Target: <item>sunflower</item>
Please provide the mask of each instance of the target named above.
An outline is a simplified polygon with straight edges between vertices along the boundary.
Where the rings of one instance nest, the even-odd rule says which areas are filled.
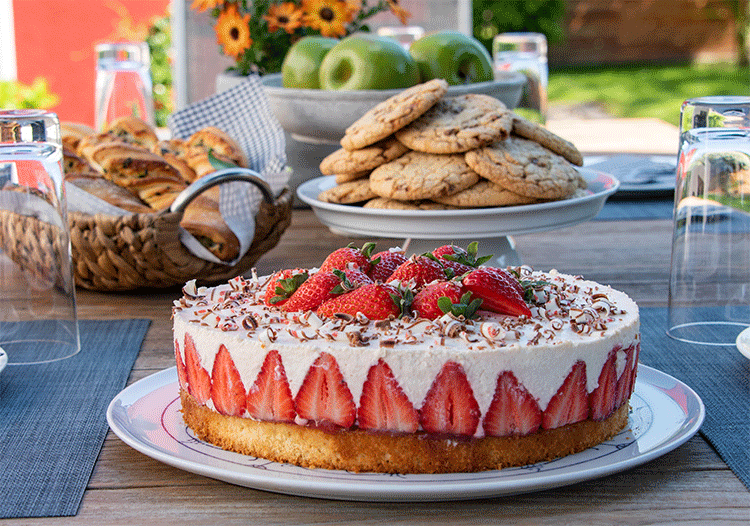
[[[218,7],[223,7],[225,0],[193,0],[191,5],[191,9],[201,12],[203,12],[207,10],[211,10]]]
[[[392,13],[397,17],[402,24],[407,24],[408,20],[411,15],[412,14],[402,7],[398,5],[398,0],[386,0]]]
[[[320,32],[322,36],[331,37],[339,37],[343,36],[347,33],[345,25],[352,20],[353,14],[349,9],[346,3],[341,0],[303,0],[303,8],[305,12],[305,24],[312,29]]]
[[[235,4],[230,4],[218,16],[215,31],[217,35],[217,41],[223,48],[224,54],[237,58],[247,49],[251,46],[252,42],[248,25],[251,15],[247,13],[244,17],[240,15]]]
[[[346,5],[347,9],[350,13],[351,19],[359,13],[362,9],[363,5],[361,0],[343,0]]]
[[[274,32],[279,29],[283,29],[289,34],[293,34],[297,28],[301,27],[303,21],[304,13],[294,2],[284,2],[280,4],[272,4],[269,8],[268,13],[262,17],[267,21],[270,32]]]

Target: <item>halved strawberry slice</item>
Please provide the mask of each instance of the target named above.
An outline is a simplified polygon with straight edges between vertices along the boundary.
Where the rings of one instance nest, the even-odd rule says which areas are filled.
[[[176,338],[174,344],[174,349],[177,369],[178,377],[178,381],[180,386],[183,390],[187,390],[187,386],[188,384],[186,366],[184,362],[180,353],[179,342]]]
[[[226,346],[221,344],[214,361],[211,376],[211,398],[217,410],[220,414],[232,416],[240,416],[245,408],[246,397],[245,388],[241,380],[240,375],[236,367]]]
[[[324,351],[315,361],[309,369],[295,398],[295,406],[297,414],[301,417],[318,424],[331,424],[345,428],[349,428],[354,424],[356,416],[356,406],[353,400],[352,396],[334,357]]]
[[[282,304],[280,308],[284,311],[288,312],[299,311],[314,311],[324,302],[333,297],[338,293],[344,292],[345,288],[339,287],[342,283],[343,272],[339,270],[333,271],[319,271],[312,275],[303,283],[299,287],[286,302]]]
[[[398,317],[403,309],[401,305],[402,295],[398,289],[390,285],[377,282],[364,285],[351,291],[332,298],[323,303],[317,310],[319,316],[331,317],[337,314],[347,314],[355,317],[359,312],[372,320],[386,319],[391,316]]]
[[[375,243],[365,243],[361,249],[356,248],[353,244],[340,248],[329,254],[320,266],[320,271],[330,271],[335,269],[344,270],[351,263],[356,264],[364,273],[369,273],[371,266],[371,258],[372,252],[375,247]]]
[[[448,360],[434,380],[426,396],[420,412],[420,422],[424,430],[429,433],[464,435],[471,436],[476,432],[480,417],[480,411],[472,390],[462,366],[455,362]]]
[[[626,361],[624,369],[617,381],[616,392],[616,403],[618,407],[627,401],[630,397],[634,389],[639,351],[639,344],[629,346],[624,352],[626,353]]]
[[[497,271],[502,269],[478,268],[465,275],[462,280],[463,287],[482,300],[482,309],[506,315],[531,317],[531,312],[522,295],[518,292],[517,285],[513,283],[513,279],[507,279]]]
[[[537,402],[524,386],[519,383],[512,371],[504,371],[499,374],[493,399],[484,417],[483,424],[485,435],[490,436],[502,436],[525,435],[532,433],[538,430],[542,422],[542,413]]]
[[[611,415],[614,410],[620,405],[617,402],[617,375],[616,366],[617,350],[613,349],[609,354],[600,373],[598,380],[598,386],[590,393],[589,397],[590,415],[593,420],[602,420]]]
[[[367,378],[363,385],[358,412],[358,426],[363,429],[409,433],[415,432],[419,427],[419,415],[401,388],[387,363],[382,358],[370,368]]]
[[[525,290],[523,286],[517,277],[507,270],[497,267],[482,267],[490,272],[494,273],[500,279],[513,286],[519,293],[521,297],[525,297]]]
[[[299,268],[293,269],[285,269],[274,274],[267,286],[264,298],[264,303],[269,306],[280,306],[285,303],[304,281],[308,279],[309,275],[307,271]]]
[[[257,420],[280,422],[293,422],[296,415],[293,399],[280,354],[277,350],[271,350],[266,356],[255,381],[247,393],[246,408],[249,414]]]
[[[402,249],[398,248],[393,248],[377,253],[372,258],[373,264],[369,274],[373,281],[381,281],[385,282],[398,267],[407,260]]]
[[[559,389],[551,399],[542,416],[542,428],[547,429],[552,429],[587,419],[589,413],[588,396],[586,386],[586,364],[582,361],[578,361],[573,365],[572,369]]]
[[[211,393],[211,379],[207,370],[202,367],[200,357],[197,352],[194,341],[189,334],[185,334],[184,348],[186,370],[187,374],[188,392],[201,404],[205,404],[210,397]]]
[[[392,282],[397,280],[404,284],[410,281],[414,282],[415,290],[419,290],[424,284],[437,280],[446,280],[447,276],[444,267],[430,254],[428,255],[413,255],[407,261],[403,263],[387,278],[386,282]]]

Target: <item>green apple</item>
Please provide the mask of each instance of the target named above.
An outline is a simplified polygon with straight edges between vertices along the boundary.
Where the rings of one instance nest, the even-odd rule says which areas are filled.
[[[305,36],[291,46],[284,58],[281,70],[283,87],[287,88],[310,89],[319,89],[319,68],[325,56],[339,41],[338,39],[319,36]]]
[[[323,60],[319,73],[321,89],[339,90],[395,89],[408,87],[419,83],[419,70],[413,57],[393,38],[366,33],[358,33],[345,38],[330,50]]]
[[[494,80],[494,75],[491,58],[485,47],[477,40],[457,31],[447,30],[428,34],[412,43],[408,50],[419,66],[422,83],[437,78],[445,79],[449,85],[460,85]]]

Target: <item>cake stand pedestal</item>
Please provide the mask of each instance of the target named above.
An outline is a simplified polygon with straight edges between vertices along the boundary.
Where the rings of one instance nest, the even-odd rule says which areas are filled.
[[[408,254],[417,254],[431,251],[438,245],[451,243],[465,247],[473,241],[478,241],[480,254],[485,255],[493,254],[493,264],[500,266],[515,266],[522,263],[511,236],[522,234],[563,228],[591,220],[598,214],[609,196],[616,192],[620,182],[610,175],[580,167],[579,172],[588,184],[587,195],[563,200],[518,206],[452,210],[384,210],[323,202],[316,198],[321,192],[336,185],[335,176],[321,177],[303,183],[296,191],[299,199],[310,205],[319,220],[333,232],[351,236],[361,236],[367,238],[391,238],[404,241],[403,246]]]

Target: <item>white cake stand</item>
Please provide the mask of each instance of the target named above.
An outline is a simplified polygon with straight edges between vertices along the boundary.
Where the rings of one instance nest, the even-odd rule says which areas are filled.
[[[336,185],[334,176],[313,179],[302,184],[297,190],[298,198],[308,204],[321,222],[334,232],[367,237],[383,237],[404,240],[401,246],[411,255],[430,251],[435,248],[437,239],[466,247],[471,241],[479,241],[480,254],[493,254],[493,263],[500,266],[519,265],[521,261],[511,236],[515,235],[563,228],[591,220],[599,213],[608,197],[618,190],[619,181],[610,175],[580,167],[580,172],[588,184],[587,195],[564,200],[519,206],[452,210],[389,210],[369,209],[356,206],[327,203],[316,199],[320,192]]]

